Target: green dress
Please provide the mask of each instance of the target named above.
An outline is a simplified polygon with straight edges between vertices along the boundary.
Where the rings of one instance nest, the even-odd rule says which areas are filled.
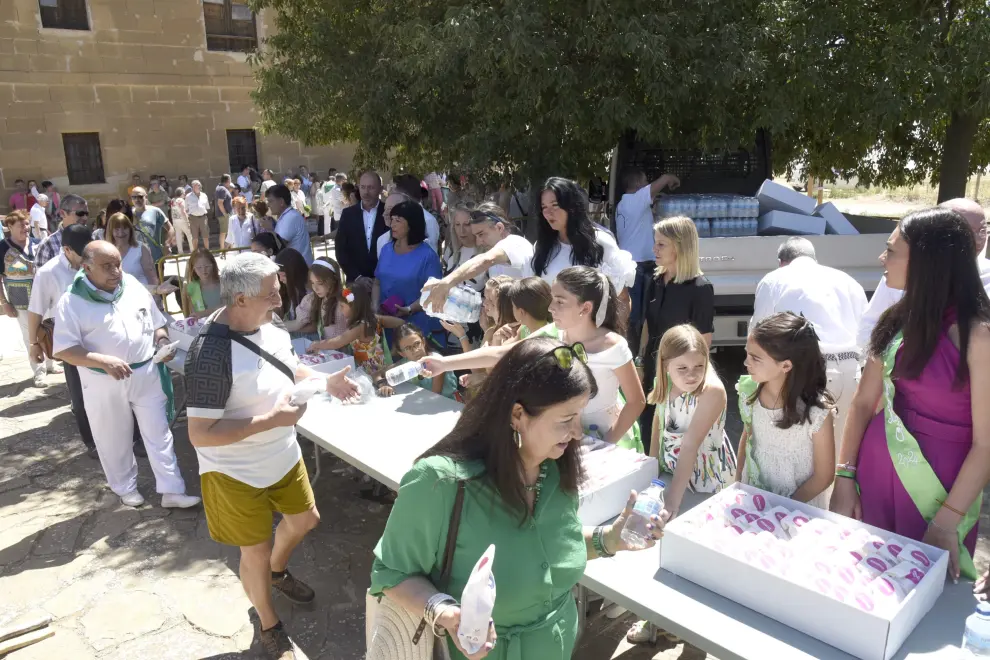
[[[458,479],[468,479],[450,581],[446,591],[459,600],[472,568],[490,544],[496,544],[494,568],[497,596],[493,613],[498,639],[494,650],[486,657],[491,660],[569,660],[578,634],[577,608],[571,591],[583,574],[588,557],[575,494],[564,493],[559,486],[559,472],[555,462],[550,462],[533,517],[520,526],[519,514],[502,506],[495,491],[481,475],[484,467],[478,462],[459,464],[446,457],[432,457],[418,461],[402,479],[398,496],[383,535],[375,549],[371,578],[371,593],[375,596],[413,576],[426,576],[437,583]],[[464,660],[452,643],[448,643],[452,660]]]

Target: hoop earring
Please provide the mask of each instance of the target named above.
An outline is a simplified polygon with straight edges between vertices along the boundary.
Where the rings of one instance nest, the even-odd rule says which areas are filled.
[[[521,449],[522,445],[522,439],[520,433],[514,429],[513,431],[514,435],[514,439],[517,449]]]

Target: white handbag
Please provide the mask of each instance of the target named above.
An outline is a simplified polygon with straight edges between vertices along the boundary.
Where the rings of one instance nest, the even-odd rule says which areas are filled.
[[[437,639],[431,630],[422,630],[426,622],[421,616],[419,621],[403,607],[385,596],[379,597],[372,596],[369,589],[366,595],[366,660],[449,660],[449,654],[445,638]],[[458,481],[458,488],[451,514],[438,588],[442,591],[446,588],[452,563],[464,494],[464,481]],[[417,632],[421,632],[419,639],[414,643]]]

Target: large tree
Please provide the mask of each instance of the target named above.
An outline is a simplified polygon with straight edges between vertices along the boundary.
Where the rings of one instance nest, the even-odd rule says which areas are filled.
[[[264,129],[295,137],[307,143],[359,142],[359,163],[376,166],[451,169],[455,167],[523,182],[553,173],[580,176],[607,171],[609,151],[628,128],[649,141],[718,147],[751,143],[757,126],[772,126],[773,114],[761,100],[768,79],[763,9],[757,0],[701,0],[693,3],[592,0],[438,1],[420,0],[253,0],[254,9],[271,9],[276,30],[257,59],[258,101]]]
[[[251,0],[255,9],[267,8],[275,29],[256,61],[262,128],[315,144],[343,141],[359,142],[358,164],[419,170],[463,168],[501,179],[536,180],[550,173],[582,176],[607,170],[607,153],[629,128],[647,142],[715,149],[750,143],[758,126],[771,130],[778,170],[797,162],[822,179],[857,176],[863,183],[896,184],[941,178],[943,198],[963,194],[967,174],[990,162],[990,9],[986,0],[701,0],[694,2],[623,0],[459,0]]]
[[[985,0],[806,0],[782,3],[773,48],[787,65],[773,70],[778,77],[778,89],[790,89],[792,119],[783,122],[787,127],[776,142],[778,163],[802,161],[811,173],[826,179],[856,177],[864,184],[900,185],[928,180],[939,182],[939,201],[965,195],[966,181],[973,172],[990,164],[990,4]]]

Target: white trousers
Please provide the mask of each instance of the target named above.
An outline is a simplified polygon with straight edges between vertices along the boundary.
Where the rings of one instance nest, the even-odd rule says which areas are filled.
[[[162,389],[157,366],[150,362],[134,371],[129,378],[118,381],[107,375],[94,372],[87,368],[79,368],[85,407],[101,463],[110,488],[120,497],[137,489],[137,465],[133,451],[133,419],[136,418],[152,469],[155,475],[157,493],[185,494],[185,485],[178,466],[173,445],[173,437],[168,425],[166,411],[166,397]]]
[[[193,246],[193,241],[189,222],[185,220],[176,220],[172,222],[175,230],[176,245],[179,253],[186,253],[185,244],[188,244],[191,253]],[[185,237],[185,243],[183,240]]]
[[[836,402],[836,412],[833,416],[835,447],[837,463],[846,418],[860,380],[861,372],[859,361],[855,359],[846,359],[839,361],[826,359],[827,389]]]
[[[35,362],[30,356],[30,343],[28,323],[28,311],[19,309],[17,312],[17,321],[21,331],[25,348],[28,352],[28,360],[34,376],[43,375],[46,373],[46,368],[50,370],[54,365],[52,360],[47,360],[41,363]]]

